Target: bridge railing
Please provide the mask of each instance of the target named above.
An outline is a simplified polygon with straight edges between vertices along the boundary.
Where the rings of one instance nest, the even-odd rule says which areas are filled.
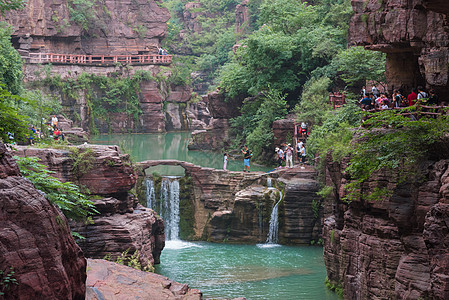
[[[117,63],[134,64],[170,64],[172,60],[172,55],[90,55],[68,54],[42,53],[29,53],[29,56],[25,57],[28,63],[38,63],[43,64],[47,63],[60,64],[99,65],[112,65]]]

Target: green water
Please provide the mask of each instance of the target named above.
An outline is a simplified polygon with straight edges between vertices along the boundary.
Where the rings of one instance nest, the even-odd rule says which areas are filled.
[[[336,295],[328,290],[324,284],[326,273],[323,260],[321,247],[295,246],[278,246],[266,247],[259,245],[236,245],[201,242],[191,243],[179,241],[167,241],[161,256],[161,264],[156,266],[156,272],[178,282],[187,283],[192,288],[196,288],[202,291],[205,299],[211,298],[216,299],[245,297],[249,300],[256,299],[272,300],[309,299],[339,299]]]
[[[191,134],[190,132],[176,132],[174,133],[152,134],[120,134],[100,135],[92,137],[90,142],[95,144],[118,145],[131,154],[136,161],[170,159],[175,159],[190,162],[196,165],[219,169],[223,169],[223,153],[219,153],[208,151],[190,151],[187,148]],[[228,163],[227,169],[233,171],[243,171],[243,160],[234,160],[230,159]],[[268,171],[273,168],[251,164],[251,171]],[[170,173],[165,172],[161,175],[179,175]],[[161,170],[166,170],[169,168],[165,167]]]

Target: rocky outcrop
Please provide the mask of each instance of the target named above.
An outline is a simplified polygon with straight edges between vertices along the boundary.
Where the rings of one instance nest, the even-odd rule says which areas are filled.
[[[235,34],[240,34],[245,33],[246,30],[250,21],[249,17],[249,13],[248,6],[249,0],[243,0],[241,3],[236,6],[235,15]]]
[[[31,52],[82,54],[134,54],[157,53],[157,49],[167,30],[166,22],[171,18],[167,9],[160,7],[156,1],[139,0],[127,2],[113,0],[89,4],[77,4],[64,0],[49,1],[45,0],[30,0],[23,11],[13,11],[6,13],[4,19],[14,27],[14,32],[12,37],[13,45],[23,53]]]
[[[390,91],[395,88],[403,88],[405,93],[420,85],[433,88],[443,101],[449,101],[449,70],[447,66],[449,61],[448,51],[449,43],[449,28],[446,22],[449,9],[449,3],[437,0],[413,0],[409,1],[387,0],[380,1],[362,0],[352,0],[351,2],[355,13],[351,20],[350,26],[349,45],[361,45],[368,49],[385,52],[387,56],[386,72],[388,87]]]
[[[70,226],[72,230],[81,234],[86,239],[78,241],[86,257],[99,258],[109,255],[115,258],[127,250],[131,254],[137,252],[142,265],[159,263],[160,254],[164,246],[164,225],[160,217],[153,211],[140,206],[129,192],[136,182],[136,177],[128,155],[121,154],[118,146],[82,145],[77,147],[70,147],[65,150],[49,149],[42,149],[27,147],[17,147],[16,154],[20,156],[38,157],[47,168],[55,173],[54,175],[63,181],[72,181],[86,188],[100,215],[93,215],[89,221],[71,221]]]
[[[3,144],[0,144],[0,247],[1,251],[0,266],[5,275],[14,272],[12,276],[16,281],[16,285],[11,283],[9,289],[5,288],[3,278],[0,290],[5,293],[5,299],[85,299],[86,261],[81,250],[76,244],[72,236],[65,216],[44,198],[41,192],[35,189],[32,183],[21,176],[17,166]]]
[[[316,179],[316,174],[313,170],[296,168],[290,169],[282,169],[268,174],[261,172],[232,172],[201,167],[185,162],[173,160],[166,160],[162,161],[145,161],[136,164],[140,168],[139,176],[145,177],[143,170],[158,165],[182,166],[185,170],[185,176],[191,179],[191,191],[193,198],[189,208],[182,208],[191,215],[180,214],[181,222],[185,219],[193,219],[193,235],[188,238],[201,239],[217,242],[245,242],[258,243],[266,241],[269,227],[270,215],[275,204],[282,198],[279,207],[279,242],[285,244],[306,244],[319,239],[321,232],[322,217],[321,198],[315,193],[320,189]],[[268,188],[267,180],[272,180],[273,188]],[[136,187],[140,190],[144,189],[144,185]],[[143,198],[140,203],[146,203],[146,198]],[[139,192],[138,195],[145,195],[145,192]]]
[[[379,173],[363,184],[363,191],[372,191],[375,187],[382,186],[392,191],[392,195],[375,201],[356,200],[347,205],[339,201],[345,194],[344,186],[349,182],[342,171],[345,166],[345,161],[340,168],[336,163],[327,164],[328,180],[335,188],[335,198],[333,204],[333,212],[324,222],[323,237],[325,242],[324,256],[329,278],[332,282],[342,284],[345,296],[349,299],[384,298],[393,299],[447,299],[449,295],[449,283],[447,275],[449,271],[448,233],[449,207],[446,197],[448,184],[448,160],[425,163],[422,171],[423,177],[409,177],[405,183],[397,184],[397,170],[383,174]]]
[[[292,138],[294,136],[295,130],[295,121],[294,117],[290,117],[292,118],[288,118],[274,121],[272,125],[272,129],[274,137],[274,145],[279,146],[282,144],[287,143],[292,143],[292,140],[287,140],[288,137]]]
[[[116,299],[156,299],[179,300],[201,300],[202,296],[201,292],[195,289],[191,289],[185,284],[181,284],[171,280],[166,277],[153,273],[140,271],[129,267],[103,260],[95,259],[88,259],[87,286],[86,300]]]

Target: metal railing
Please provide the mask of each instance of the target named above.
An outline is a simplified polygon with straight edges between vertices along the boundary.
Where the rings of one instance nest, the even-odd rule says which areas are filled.
[[[67,64],[90,65],[113,65],[118,63],[131,64],[159,64],[166,65],[171,63],[172,59],[172,55],[89,55],[67,54],[43,53],[29,53],[30,56],[24,57],[27,61],[27,63],[36,63],[44,64],[48,63],[57,64]]]

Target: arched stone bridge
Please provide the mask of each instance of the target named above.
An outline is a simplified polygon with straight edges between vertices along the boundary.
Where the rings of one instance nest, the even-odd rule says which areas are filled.
[[[147,161],[138,162],[134,164],[139,168],[139,170],[143,173],[140,175],[143,175],[144,171],[149,168],[152,167],[163,165],[170,166],[180,166],[184,168],[188,173],[192,173],[192,171],[198,171],[202,169],[208,169],[211,171],[216,169],[208,168],[204,168],[200,166],[198,166],[188,162],[177,160],[145,160]]]

